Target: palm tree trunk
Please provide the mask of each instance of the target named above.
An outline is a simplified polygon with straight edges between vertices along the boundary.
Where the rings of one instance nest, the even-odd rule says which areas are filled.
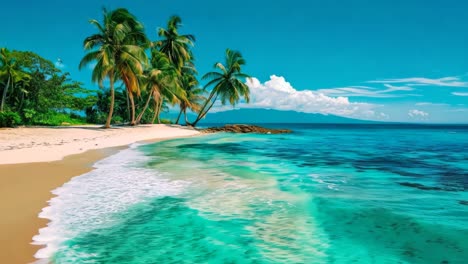
[[[139,124],[141,120],[141,119],[143,116],[149,105],[149,103],[153,94],[153,93],[152,89],[148,95],[148,97],[143,109],[137,117],[136,122],[136,124]]]
[[[159,108],[159,101],[157,102],[155,102],[154,108],[154,112],[153,117],[151,122],[153,125],[156,119],[157,113],[157,112]]]
[[[23,106],[24,100],[25,92],[21,92],[21,96],[20,103],[18,108],[21,112]]]
[[[135,116],[135,106],[134,99],[133,95],[131,91],[128,92],[130,102],[131,104],[131,120],[130,125],[132,126],[136,125]]]
[[[130,104],[128,91],[127,89],[125,90],[126,92],[127,109],[128,121],[129,123],[131,119],[130,112]]]
[[[179,120],[182,114],[183,110],[183,108],[181,108],[178,116],[175,122],[175,124],[178,124],[179,122]]]
[[[198,122],[203,118],[205,117],[208,112],[212,107],[214,104],[218,96],[217,94],[215,98],[212,102],[208,109],[205,112],[205,109],[207,106],[210,101],[211,103],[211,100],[215,93],[215,90],[213,90],[210,94],[209,98],[208,98],[203,106],[200,111],[196,119],[193,123],[187,123],[189,124],[194,127],[195,127]]]
[[[186,112],[186,107],[183,112],[184,112],[185,120],[186,125],[190,124],[189,123],[188,118]]]
[[[209,107],[208,107],[203,115],[200,116],[202,117],[197,118],[195,122],[191,124],[194,128],[198,122],[206,116],[206,115],[213,106],[216,101],[217,97],[217,95],[215,98]]]
[[[113,113],[114,107],[115,96],[114,85],[114,74],[115,73],[111,72],[109,77],[110,81],[110,85],[111,99],[109,113],[106,121],[105,128],[110,128],[111,121]]]
[[[4,108],[5,100],[6,100],[7,92],[8,89],[10,84],[11,77],[9,74],[8,78],[7,83],[3,91],[3,93],[0,106],[0,112],[3,112]]]
[[[159,124],[161,123],[160,116],[161,110],[163,105],[164,99],[165,98],[163,98],[160,103],[157,111],[157,123]]]

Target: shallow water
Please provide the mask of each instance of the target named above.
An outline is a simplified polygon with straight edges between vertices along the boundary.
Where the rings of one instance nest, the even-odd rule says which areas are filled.
[[[57,195],[41,215],[53,221],[34,239],[49,246],[38,252],[37,257],[51,259],[56,263],[465,263],[468,258],[468,127],[425,127],[350,125],[343,126],[321,125],[295,125],[291,135],[243,135],[219,134],[193,138],[172,140],[146,145],[136,145],[98,163],[96,170],[76,178],[55,191]]]

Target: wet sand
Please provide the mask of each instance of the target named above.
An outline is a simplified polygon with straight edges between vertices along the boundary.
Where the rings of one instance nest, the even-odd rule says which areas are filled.
[[[30,244],[33,236],[37,234],[39,229],[47,225],[48,220],[37,218],[43,207],[47,207],[47,201],[53,197],[51,191],[69,181],[72,177],[77,176],[92,170],[92,166],[95,162],[124,148],[124,147],[109,148],[96,150],[91,150],[84,153],[68,156],[61,161],[0,165],[0,209],[2,217],[0,217],[0,263],[19,264],[30,263],[35,260],[34,254],[41,247]]]

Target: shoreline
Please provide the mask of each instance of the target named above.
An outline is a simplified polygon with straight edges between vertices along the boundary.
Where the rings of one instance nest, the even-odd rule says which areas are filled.
[[[13,164],[57,161],[62,159],[67,156],[83,153],[89,150],[128,145],[139,141],[154,140],[198,135],[200,132],[192,128],[175,125],[167,125],[159,124],[157,125],[141,125],[133,127],[113,127],[109,129],[102,129],[101,126],[94,125],[78,126],[56,127],[34,127],[6,128],[0,129],[0,165],[7,164]]]
[[[117,153],[134,143],[142,143],[147,144],[159,141],[200,135],[198,131],[189,129],[162,125],[153,125],[151,126],[123,128],[123,130],[133,130],[137,132],[145,132],[138,135],[131,134],[123,137],[117,134],[118,140],[112,140],[113,132],[105,138],[97,136],[92,142],[88,142],[80,148],[76,148],[76,140],[67,146],[67,144],[37,147],[21,148],[10,150],[5,150],[5,144],[25,144],[22,142],[6,141],[5,131],[10,134],[15,132],[24,133],[25,130],[56,133],[58,131],[47,128],[22,128],[23,131],[14,130],[0,130],[0,158],[7,157],[8,164],[4,164],[5,160],[0,160],[0,209],[4,215],[0,220],[0,259],[6,263],[30,263],[36,261],[34,255],[42,246],[32,244],[33,236],[37,235],[39,230],[47,225],[48,219],[38,218],[43,208],[47,207],[50,199],[54,197],[51,191],[61,186],[72,178],[88,172],[94,169],[93,165],[98,161]],[[68,146],[68,153],[58,160],[46,161],[40,160],[56,158],[58,153]],[[91,130],[96,133],[105,133],[109,130]],[[51,155],[46,154],[47,148],[51,149],[55,148]],[[87,138],[77,135],[72,135],[80,139]],[[34,156],[40,161],[30,161]],[[84,150],[86,146],[96,147]],[[155,134],[155,129],[162,133]],[[75,127],[72,129],[89,129]],[[47,135],[43,139],[47,139],[51,135]],[[69,154],[70,151],[79,152]]]

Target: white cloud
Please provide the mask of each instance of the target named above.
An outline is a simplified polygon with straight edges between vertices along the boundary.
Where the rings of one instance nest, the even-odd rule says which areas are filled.
[[[319,92],[310,90],[297,90],[283,77],[272,75],[269,81],[262,83],[257,78],[251,78],[247,80],[247,84],[250,88],[251,100],[249,104],[241,103],[236,107],[241,108],[261,108],[281,110],[290,110],[299,112],[310,113],[332,114],[335,115],[368,119],[382,119],[388,117],[375,110],[380,105],[358,102],[350,102],[347,97],[340,96],[336,97],[331,97]],[[217,105],[215,111],[224,111],[230,109]]]
[[[456,109],[452,109],[446,111],[448,112],[468,112],[468,108],[458,108]]]
[[[468,93],[458,92],[452,92],[452,95],[459,96],[468,96]]]
[[[425,102],[422,102],[414,104],[417,106],[448,106],[448,104],[444,103],[439,103]]]
[[[336,96],[359,97],[364,97],[385,98],[399,97],[410,96],[420,96],[415,94],[396,94],[391,92],[402,91],[411,91],[415,89],[408,86],[396,86],[389,84],[383,84],[387,89],[379,90],[373,87],[363,86],[354,86],[333,88],[321,89],[317,90],[317,92],[325,94],[331,96]]]
[[[382,119],[387,119],[390,117],[388,115],[382,112],[381,111],[380,116]]]
[[[365,97],[384,98],[395,97],[395,95],[391,94],[385,94],[380,92],[382,91],[375,91],[375,88],[363,86],[351,86],[347,87],[343,87],[333,88],[320,89],[316,92],[321,93],[330,96],[335,96],[358,97]]]
[[[430,115],[426,112],[415,109],[411,110],[409,110],[408,115],[411,117],[416,118],[420,117],[418,118],[426,118]]]
[[[407,86],[396,86],[386,83],[388,84],[384,84],[385,87],[387,87],[387,90],[380,91],[383,93],[395,91],[410,91],[414,90],[414,88]]]
[[[435,79],[419,77],[411,77],[413,78],[390,79],[368,81],[368,83],[382,83],[386,84],[395,83],[403,83],[407,86],[434,86],[457,87],[468,87],[468,82],[464,82],[458,77],[446,77]]]

